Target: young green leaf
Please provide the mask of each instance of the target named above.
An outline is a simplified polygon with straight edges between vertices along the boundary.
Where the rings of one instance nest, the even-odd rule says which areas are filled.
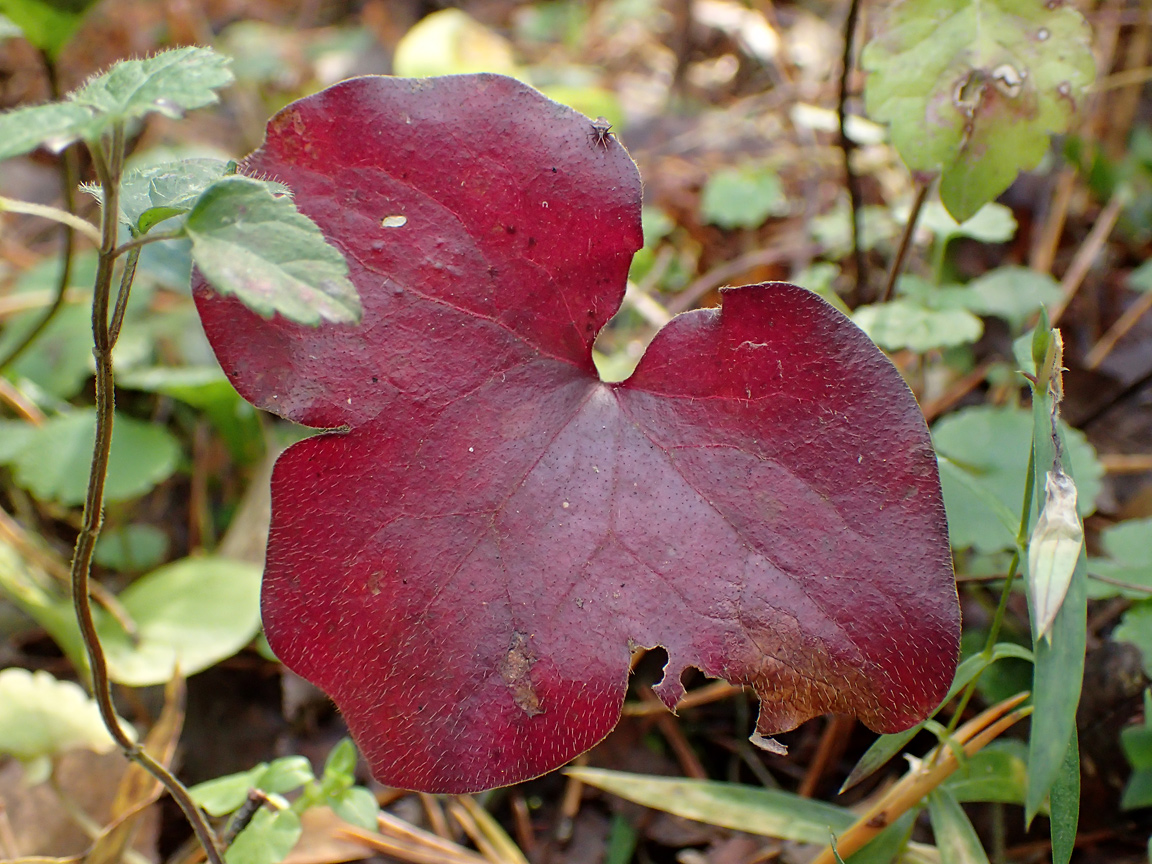
[[[988,864],[988,858],[972,825],[956,798],[946,789],[938,788],[928,796],[929,811],[936,842],[942,864]]]
[[[95,547],[93,559],[100,566],[130,573],[134,573],[151,569],[161,564],[167,555],[169,546],[167,534],[155,525],[138,523],[103,529]]]
[[[1062,604],[1084,545],[1083,525],[1076,511],[1077,490],[1074,483],[1069,476],[1057,469],[1046,473],[1044,505],[1029,540],[1027,562],[1027,586],[1038,636],[1047,636],[1052,623]]]
[[[126,172],[121,184],[120,204],[123,218],[138,234],[145,234],[158,223],[191,210],[201,193],[219,179],[233,172],[228,161],[200,157]]]
[[[336,814],[342,819],[349,823],[368,830],[375,830],[378,826],[379,807],[375,798],[369,790],[362,787],[353,787],[331,797],[328,803]]]
[[[1049,135],[1068,128],[1082,93],[1095,74],[1090,29],[1072,5],[1021,0],[904,0],[891,7],[876,37],[865,49],[861,63],[869,72],[865,102],[872,118],[891,124],[892,141],[911,170],[942,174],[940,193],[947,210],[962,222],[1007,188],[1019,171],[1034,168],[1047,150]]]
[[[193,260],[209,283],[221,294],[237,296],[243,303],[267,319],[277,313],[297,323],[317,325],[324,321],[336,323],[354,323],[360,320],[361,308],[356,290],[348,278],[348,268],[342,254],[326,241],[313,221],[299,212],[287,196],[276,196],[263,182],[235,175],[218,181],[202,194],[187,219],[186,230],[193,243]]]
[[[93,114],[89,108],[70,102],[61,102],[20,108],[0,114],[0,160],[8,159],[31,151],[42,145],[55,149],[62,149],[68,144],[84,136],[90,127]]]
[[[187,47],[162,52],[146,59],[122,61],[68,96],[66,101],[18,109],[0,115],[0,159],[5,159],[31,151],[42,145],[58,150],[77,140],[93,141],[115,124],[133,120],[154,112],[175,118],[187,111],[219,101],[215,91],[230,84],[233,79],[227,67],[228,59],[207,48]]]
[[[194,802],[211,816],[219,817],[235,811],[243,805],[250,789],[256,788],[256,781],[265,771],[267,764],[262,762],[247,771],[218,777],[198,784],[190,788],[189,792]]]
[[[57,58],[61,50],[77,30],[86,12],[96,0],[0,0],[0,11],[18,27],[26,39],[53,59]]]
[[[226,864],[279,864],[291,851],[303,832],[299,816],[290,809],[273,811],[266,809],[259,809],[249,824],[236,838],[225,854]]]
[[[216,103],[218,99],[216,91],[229,85],[234,78],[228,68],[229,59],[207,48],[197,47],[184,47],[161,52],[145,59],[120,61],[105,73],[93,79],[69,97],[76,104],[90,108],[96,115],[96,123],[86,137],[97,134],[112,123],[130,121],[154,112],[177,119],[186,111]]]

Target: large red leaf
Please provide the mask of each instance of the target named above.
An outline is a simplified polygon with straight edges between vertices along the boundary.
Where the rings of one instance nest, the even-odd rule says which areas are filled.
[[[951,682],[958,646],[958,611],[935,461],[917,405],[893,367],[852,323],[813,294],[785,283],[726,290],[722,308],[680,315],[656,337],[632,378],[620,385],[599,382],[590,355],[593,338],[621,302],[631,255],[640,245],[640,177],[619,143],[599,138],[587,119],[506,77],[480,75],[416,81],[373,77],[345,82],[280,111],[245,171],[279,179],[295,189],[297,203],[346,254],[365,309],[363,325],[307,328],[259,317],[199,285],[195,294],[206,330],[226,372],[246,399],[299,423],[336,430],[293,445],[277,462],[262,609],[268,638],[279,658],[335,698],[379,781],[401,787],[454,793],[512,783],[552,770],[602,739],[618,720],[633,649],[660,645],[670,657],[658,694],[671,707],[682,693],[681,672],[689,666],[754,688],[762,702],[757,730],[768,736],[829,710],[854,713],[879,732],[905,729],[933,710]]]

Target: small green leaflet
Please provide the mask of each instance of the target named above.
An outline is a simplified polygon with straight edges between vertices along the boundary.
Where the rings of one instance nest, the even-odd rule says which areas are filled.
[[[220,293],[235,296],[265,318],[277,313],[292,321],[315,326],[324,321],[336,323],[357,323],[362,312],[357,292],[348,278],[348,268],[342,254],[327,242],[314,222],[299,212],[287,196],[276,196],[263,182],[240,176],[229,176],[213,184],[200,197],[187,217],[186,232],[193,242],[192,258],[210,284]]]
[[[60,102],[20,109],[0,115],[0,160],[31,151],[42,144],[58,150],[77,140],[94,141],[116,124],[137,119],[154,112],[175,118],[189,110],[215,103],[219,99],[215,91],[230,84],[233,79],[227,58],[207,48],[187,47],[162,52],[146,59],[122,61]]]
[[[941,174],[940,197],[950,213],[961,223],[1007,188],[1019,171],[1034,168],[1047,150],[1049,135],[1068,129],[1081,95],[1094,76],[1090,28],[1077,10],[1056,0],[903,0],[893,5],[875,37],[862,54],[862,66],[870,73],[865,93],[868,113],[875,119],[890,124],[893,143],[911,170]]]

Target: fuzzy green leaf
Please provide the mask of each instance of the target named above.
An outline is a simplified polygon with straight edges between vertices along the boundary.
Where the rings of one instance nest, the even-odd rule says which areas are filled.
[[[890,302],[859,307],[852,316],[855,323],[879,346],[889,351],[907,349],[918,353],[975,342],[983,334],[983,325],[979,318],[965,309],[929,309],[911,300],[899,299]]]
[[[202,192],[215,182],[231,172],[229,162],[210,158],[202,158],[179,161],[127,172],[122,180],[120,204],[124,220],[140,234],[147,233],[155,224],[191,210]]]
[[[93,131],[98,133],[112,123],[132,120],[154,112],[176,119],[186,111],[216,103],[218,99],[216,91],[230,84],[234,78],[228,69],[229,59],[207,48],[185,47],[161,52],[145,59],[122,61],[69,96],[74,103],[91,109],[98,115]]]
[[[1094,73],[1090,28],[1072,5],[1031,0],[903,0],[891,7],[874,40],[865,48],[861,64],[870,72],[866,92],[866,108],[873,119],[891,124],[892,141],[911,170],[942,174],[940,193],[945,206],[961,222],[1008,187],[1019,171],[1034,168],[1047,150],[1049,135],[1066,130]]]
[[[46,104],[20,108],[0,114],[0,160],[8,159],[31,151],[43,145],[55,150],[61,150],[68,144],[83,136],[90,129],[93,113],[89,108],[70,102]]]
[[[779,176],[771,169],[750,166],[720,170],[711,176],[705,185],[701,195],[700,208],[703,220],[727,229],[759,227],[769,216],[785,215],[788,211],[788,203]]]
[[[361,306],[342,254],[326,241],[313,221],[299,212],[287,196],[275,196],[265,183],[241,176],[222,178],[202,194],[187,219],[186,230],[193,243],[193,260],[213,287],[222,294],[235,295],[251,309],[268,318],[277,313],[297,323],[317,325],[323,322],[354,323],[360,320]]]

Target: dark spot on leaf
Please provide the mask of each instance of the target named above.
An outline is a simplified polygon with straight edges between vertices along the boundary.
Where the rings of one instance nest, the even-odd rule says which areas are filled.
[[[499,668],[501,676],[513,695],[515,703],[530,717],[544,713],[533,686],[530,676],[532,666],[536,661],[536,656],[528,649],[527,641],[522,633],[514,632],[511,644],[506,655],[501,661]]]

